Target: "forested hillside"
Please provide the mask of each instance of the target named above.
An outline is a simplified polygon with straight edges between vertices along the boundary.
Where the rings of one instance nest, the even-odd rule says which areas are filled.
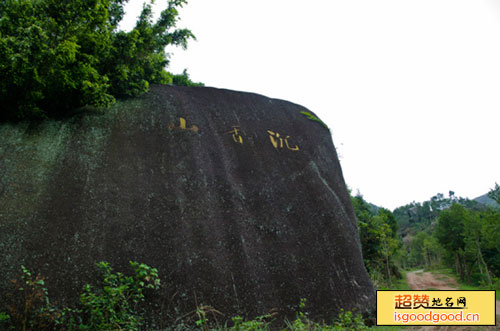
[[[376,285],[383,284],[382,287],[391,283],[391,275],[397,275],[399,270],[406,270],[414,268],[432,268],[449,267],[453,269],[461,281],[474,285],[500,289],[500,207],[500,189],[497,184],[487,195],[488,199],[483,198],[472,200],[456,196],[452,190],[446,196],[440,193],[421,203],[414,202],[397,208],[392,213],[381,208],[378,215],[371,212],[368,204],[359,195],[352,198],[355,209],[363,247],[365,263]],[[382,268],[383,261],[386,267]]]

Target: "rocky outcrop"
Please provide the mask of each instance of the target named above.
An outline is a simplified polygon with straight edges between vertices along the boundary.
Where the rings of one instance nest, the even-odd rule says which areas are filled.
[[[0,131],[0,294],[7,290],[10,280],[18,276],[20,265],[45,276],[49,293],[63,303],[74,300],[84,284],[94,281],[97,261],[107,261],[119,271],[127,270],[128,260],[135,260],[157,268],[166,286],[162,293],[162,307],[170,307],[180,314],[193,310],[197,304],[209,304],[223,313],[226,318],[236,315],[257,316],[276,309],[282,318],[291,315],[301,298],[307,298],[307,309],[313,318],[332,318],[341,308],[365,310],[374,303],[374,291],[363,264],[356,221],[329,131],[300,113],[306,109],[295,104],[254,94],[208,88],[153,86],[150,92],[142,97],[122,102],[103,112],[84,113],[66,120],[33,124],[1,125]]]

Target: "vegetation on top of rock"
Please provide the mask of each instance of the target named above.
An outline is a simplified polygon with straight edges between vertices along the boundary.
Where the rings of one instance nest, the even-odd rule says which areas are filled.
[[[314,121],[320,124],[324,127],[329,131],[330,131],[329,127],[320,119],[316,116],[310,113],[305,111],[301,111],[300,113],[305,116],[310,120]]]
[[[155,23],[152,18],[152,0],[145,4],[134,28],[130,32],[119,31],[118,26],[124,15],[123,5],[129,0],[84,0],[66,1],[44,0],[13,0],[0,2],[0,100],[3,110],[0,114],[0,121],[40,118],[64,115],[70,110],[85,105],[107,107],[120,97],[136,96],[146,92],[151,83],[170,84],[176,80],[184,86],[192,83],[186,73],[176,77],[164,70],[168,63],[168,56],[164,47],[171,45],[186,48],[188,40],[195,37],[189,29],[175,29],[178,18],[178,8],[183,6],[187,0],[169,0],[166,8]]]
[[[199,82],[193,82],[190,78],[188,72],[187,74],[187,69],[184,69],[183,73],[179,74],[173,75],[172,80],[173,85],[180,86],[204,86],[204,84]]]

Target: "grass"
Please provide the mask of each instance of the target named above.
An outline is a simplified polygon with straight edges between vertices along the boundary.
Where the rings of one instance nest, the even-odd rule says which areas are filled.
[[[411,289],[408,284],[407,279],[407,271],[401,271],[403,277],[394,282],[393,287],[393,289],[402,290],[411,290]]]
[[[484,290],[486,289],[479,286],[476,286],[459,282],[459,290]],[[497,300],[499,300],[500,302],[500,290],[495,290],[496,301]],[[496,312],[499,313],[500,313],[500,312]]]
[[[454,269],[441,267],[441,268],[434,269],[430,270],[434,275],[435,273],[438,278],[440,274],[441,275],[445,275],[454,279],[455,279],[458,284],[458,290],[487,290],[487,288],[476,285],[469,284],[460,280],[459,278],[453,270]],[[496,300],[500,300],[500,290],[496,290],[495,292]]]
[[[401,271],[402,275],[402,279],[395,279],[393,283],[392,290],[411,290],[407,282],[407,272],[409,271]],[[407,330],[408,328],[404,326],[373,326],[369,328],[371,329],[369,330],[385,331],[390,331]],[[381,290],[386,290],[390,288],[382,288],[382,287],[378,289]]]
[[[407,272],[409,271],[401,271],[402,277],[401,279],[395,279],[394,278],[393,283],[391,288],[386,284],[377,288],[379,290],[411,290],[407,282]]]

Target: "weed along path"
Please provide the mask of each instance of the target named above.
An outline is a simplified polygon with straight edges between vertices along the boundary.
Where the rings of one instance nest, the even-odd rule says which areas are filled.
[[[422,270],[407,272],[407,280],[409,287],[413,290],[453,290],[458,289],[458,284],[456,280],[448,276],[429,272],[425,272]],[[436,330],[444,331],[445,330],[461,330],[465,331],[480,330],[500,330],[500,301],[496,300],[496,305],[497,321],[496,326],[483,327],[449,326],[432,326],[412,327],[408,330],[418,330],[422,331],[427,330],[431,331]]]

